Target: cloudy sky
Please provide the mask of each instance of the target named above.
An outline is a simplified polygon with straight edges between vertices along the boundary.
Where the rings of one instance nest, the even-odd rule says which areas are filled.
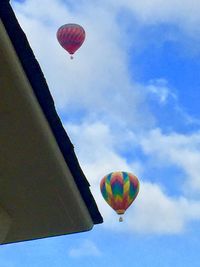
[[[56,108],[69,135],[82,168],[91,185],[91,189],[104,220],[104,224],[95,226],[91,232],[3,246],[0,251],[0,265],[4,267],[17,266],[35,267],[46,266],[88,266],[112,266],[163,267],[173,266],[178,267],[199,266],[200,210],[200,113],[199,109],[200,89],[200,0],[122,0],[75,0],[12,0],[11,4],[37,58],[43,71],[55,102]],[[99,182],[104,175],[115,170],[129,171],[138,176],[141,185],[138,197],[125,216],[123,223],[119,223],[117,216],[106,204],[99,193]],[[86,29],[86,41],[75,55],[74,60],[70,60],[69,56],[59,45],[56,39],[56,31],[61,25],[72,22],[80,24]]]

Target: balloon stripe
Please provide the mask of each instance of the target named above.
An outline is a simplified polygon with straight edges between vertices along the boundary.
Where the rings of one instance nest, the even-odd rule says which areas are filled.
[[[106,180],[105,186],[108,193],[108,194],[112,195],[112,191],[111,186]]]

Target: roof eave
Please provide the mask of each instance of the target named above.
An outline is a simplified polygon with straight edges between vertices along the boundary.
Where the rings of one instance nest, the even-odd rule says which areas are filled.
[[[66,132],[56,111],[53,99],[51,95],[47,84],[38,62],[35,57],[26,37],[17,20],[8,0],[3,0],[0,6],[0,16],[9,37],[11,41],[28,79],[32,87],[36,97],[40,105],[54,135],[61,152],[64,158],[66,163],[70,170],[76,183],[81,195],[87,207],[94,224],[102,223],[103,221],[102,217],[99,211],[92,195],[89,188],[89,184],[80,166],[77,158],[75,154],[73,146]]]

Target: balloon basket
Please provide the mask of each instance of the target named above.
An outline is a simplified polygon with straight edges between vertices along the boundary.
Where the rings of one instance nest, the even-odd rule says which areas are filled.
[[[119,218],[119,222],[123,222],[123,217],[120,216]]]
[[[71,54],[70,59],[72,60],[74,58]]]

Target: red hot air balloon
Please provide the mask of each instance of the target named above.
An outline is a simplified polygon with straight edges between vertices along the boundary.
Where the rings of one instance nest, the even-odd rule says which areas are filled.
[[[65,24],[58,29],[57,33],[57,37],[58,41],[63,48],[71,55],[71,60],[73,57],[72,55],[80,48],[83,43],[85,39],[85,31],[82,26],[81,26],[77,24]]]

